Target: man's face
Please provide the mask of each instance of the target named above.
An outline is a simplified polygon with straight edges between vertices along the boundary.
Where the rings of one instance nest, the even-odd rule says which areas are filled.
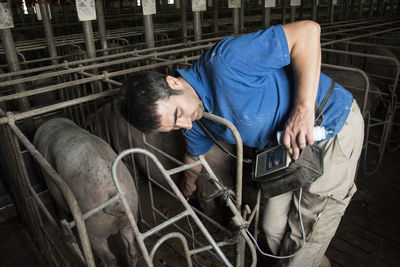
[[[177,130],[181,128],[184,128],[188,130],[192,129],[192,122],[201,118],[203,114],[203,108],[202,103],[198,97],[197,94],[190,91],[183,90],[183,94],[170,96],[168,99],[161,99],[156,102],[157,112],[160,117],[160,126],[159,131],[163,132],[167,132],[173,130]]]

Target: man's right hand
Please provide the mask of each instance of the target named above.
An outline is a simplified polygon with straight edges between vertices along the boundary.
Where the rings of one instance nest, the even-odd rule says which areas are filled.
[[[187,197],[187,198],[192,196],[192,195],[197,189],[196,183],[191,181],[188,179],[187,179],[186,174],[182,182],[181,186],[181,190],[184,196]]]
[[[197,189],[196,183],[198,176],[198,175],[190,171],[186,171],[184,175],[183,179],[180,185],[180,189],[184,195],[186,197],[190,197]],[[184,157],[184,162],[185,164],[189,164],[199,160],[199,158],[190,156],[186,153]],[[193,171],[194,170],[200,173],[202,169],[202,164],[192,167]]]

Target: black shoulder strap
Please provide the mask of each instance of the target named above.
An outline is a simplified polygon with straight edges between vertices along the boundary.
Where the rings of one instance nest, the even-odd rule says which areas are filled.
[[[223,151],[227,154],[236,159],[237,159],[237,157],[226,149],[225,147],[220,144],[220,142],[215,139],[205,126],[200,120],[197,120],[196,122],[208,137]],[[251,163],[253,161],[250,159],[243,158],[243,162],[247,163]]]
[[[335,83],[335,82],[332,78],[332,81],[330,87],[327,92],[320,106],[316,109],[316,113],[315,117],[316,117],[315,121],[315,125],[321,125],[321,124],[323,120],[322,112],[324,109],[333,91]],[[205,126],[200,120],[196,121],[196,122],[208,137],[222,150],[227,154],[234,158],[238,158],[236,156],[231,153],[218,142],[211,134]],[[250,163],[253,161],[250,159],[244,159],[242,160],[246,163]]]
[[[322,113],[332,93],[335,86],[335,82],[334,79],[332,79],[331,84],[324,98],[321,103],[316,110],[315,115],[315,125],[317,126],[321,125],[323,120],[323,116]]]

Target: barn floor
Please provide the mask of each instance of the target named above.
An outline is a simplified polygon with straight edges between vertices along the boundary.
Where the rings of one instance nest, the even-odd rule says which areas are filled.
[[[372,176],[359,175],[357,179],[358,191],[353,199],[329,248],[327,254],[333,266],[400,266],[400,210],[398,206],[400,202],[400,165],[398,159],[399,152],[385,152],[384,161],[376,174]],[[44,261],[26,229],[18,219],[14,218],[0,223],[0,265],[4,267],[11,266],[44,266]],[[268,262],[260,258],[258,266],[269,266]],[[173,266],[165,262],[162,266]]]

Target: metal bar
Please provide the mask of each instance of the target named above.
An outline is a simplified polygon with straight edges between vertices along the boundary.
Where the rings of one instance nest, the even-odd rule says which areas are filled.
[[[242,200],[242,177],[243,167],[242,169],[243,161],[243,146],[241,138],[239,133],[235,126],[229,121],[225,119],[209,113],[205,112],[203,114],[204,118],[211,120],[215,122],[220,123],[227,127],[232,133],[235,139],[236,143],[237,162],[236,165],[236,193],[235,197],[236,205],[237,210],[240,211],[241,210]]]
[[[20,67],[15,47],[11,31],[8,27],[7,29],[1,29],[0,34],[5,52],[7,61],[8,63],[10,72],[16,72],[20,70]],[[28,98],[25,97],[18,100],[20,111],[27,111],[31,109],[30,104]],[[26,130],[28,134],[32,134],[34,126],[32,120],[26,120],[25,122]],[[23,92],[26,90],[22,84],[16,84],[15,88],[17,92]]]
[[[170,187],[173,191],[178,199],[184,207],[189,213],[192,218],[206,238],[211,244],[226,266],[232,266],[224,254],[216,244],[214,240],[195,213],[186,200],[178,188],[172,180],[169,175],[165,173],[166,171],[162,165],[156,157],[151,153],[143,149],[137,148],[132,148],[124,151],[118,155],[113,164],[112,170],[114,182],[119,192],[122,192],[118,181],[116,177],[116,168],[118,163],[122,158],[130,153],[140,153],[144,154],[153,160],[155,164],[159,169]],[[128,205],[125,198],[122,197],[122,200],[132,227],[136,235],[137,240],[147,263],[148,261],[147,257],[149,257],[148,252],[144,244],[144,241],[138,229]]]
[[[212,5],[213,9],[213,28],[215,33],[219,32],[218,31],[218,8],[219,0],[213,0],[213,7]]]
[[[83,27],[83,31],[85,39],[85,45],[88,58],[95,58],[96,56],[96,51],[95,46],[93,33],[92,22],[90,21],[81,21]]]
[[[326,46],[331,44],[340,43],[346,41],[348,41],[358,39],[365,37],[367,37],[377,35],[384,33],[395,31],[400,29],[400,27],[395,27],[397,28],[393,28],[385,30],[375,32],[364,34],[359,35],[350,37],[344,38],[337,40],[325,42],[321,43],[321,46]],[[321,35],[322,37],[322,34]]]
[[[143,238],[144,239],[162,230],[171,224],[173,224],[178,221],[187,216],[189,216],[190,212],[187,210],[186,210],[182,212],[162,223],[142,234]]]
[[[104,16],[103,1],[101,0],[96,0],[96,4],[95,2],[96,8],[96,14],[98,27],[98,31],[100,39],[100,45],[103,50],[104,48],[103,54],[104,56],[108,55],[108,51],[104,50],[108,47],[107,43],[106,32],[105,20]]]
[[[202,252],[206,252],[205,251],[213,249],[211,245],[206,245],[208,246],[200,247],[202,248],[192,249],[190,252],[191,255],[197,254]],[[216,243],[220,247],[228,245],[233,245],[232,242],[226,241],[221,241]]]
[[[190,238],[193,242],[199,246],[204,247],[204,245],[200,242],[194,238],[193,238],[191,234],[190,234],[186,231],[177,225],[175,223],[174,225],[177,229],[178,230],[185,235]],[[156,209],[153,210],[160,216],[166,220],[170,219],[169,218],[163,214],[163,213]],[[214,257],[219,260],[218,256],[213,251],[209,251],[210,254]],[[197,214],[202,215],[202,213],[197,211],[197,209],[193,208],[193,209],[196,213]],[[235,242],[224,241],[231,245],[235,244],[233,243]],[[227,232],[227,234],[231,234],[231,232]],[[220,246],[220,243],[217,243],[218,246]],[[156,232],[155,234],[157,234]]]
[[[264,14],[263,19],[264,17],[263,23],[264,29],[268,29],[266,28],[270,27],[271,14],[270,13],[270,8],[265,8],[264,6],[263,10]],[[265,1],[267,0],[263,0]]]
[[[374,0],[369,0],[369,8],[368,17],[371,18],[373,17],[374,13]]]
[[[240,213],[240,209],[237,209],[230,198],[226,198],[227,205],[230,209],[234,215],[233,220],[236,225],[240,227],[240,231],[243,236],[239,236],[238,242],[236,250],[236,266],[244,266],[245,250],[245,245],[243,241],[243,237],[246,241],[250,249],[252,257],[252,267],[255,267],[257,262],[257,257],[256,252],[254,246],[248,237],[244,229],[247,223],[242,217]],[[200,155],[199,157],[208,173],[213,179],[218,180],[211,168],[206,161],[203,155]],[[222,189],[218,182],[214,184],[218,189]],[[237,156],[239,159],[239,152]]]
[[[18,128],[13,122],[9,122],[9,126],[22,144],[25,146],[32,156],[42,168],[53,180],[53,181],[63,193],[65,199],[77,225],[78,234],[80,238],[84,253],[87,266],[95,266],[94,260],[87,233],[85,225],[80,208],[72,192],[68,186],[64,181],[57,173],[53,168],[33,145]]]
[[[119,199],[118,195],[114,195],[113,197],[104,202],[98,206],[90,210],[84,214],[83,215],[83,219],[85,220],[87,219],[99,211],[108,206],[119,200]],[[67,224],[71,228],[75,227],[76,224],[75,221],[73,221]]]
[[[46,217],[49,221],[52,226],[56,227],[58,226],[56,221],[55,220],[51,215],[48,210],[43,203],[40,198],[35,191],[30,183],[29,182],[28,187],[32,195],[36,201],[38,205],[38,206],[42,211],[45,215]]]
[[[180,0],[181,18],[182,34],[182,38],[183,42],[187,42],[188,33],[187,32],[187,1],[185,0]]]
[[[230,231],[216,222],[212,219],[193,207],[193,208],[197,214],[198,214],[210,223],[219,229],[227,234],[230,234]],[[168,154],[157,148],[148,143],[145,142],[146,146],[147,146],[178,164],[183,165],[185,164],[174,158]],[[155,184],[165,192],[171,196],[175,198],[177,197],[172,193],[172,192],[149,176],[148,178],[151,182]],[[191,171],[195,172],[192,170],[191,170]],[[197,174],[200,175],[200,173]]]
[[[49,86],[22,92],[4,96],[0,97],[0,102],[12,100],[34,95],[52,91],[73,86],[87,83],[104,79],[104,75],[100,75],[88,78],[84,78],[80,80],[77,80],[63,83]]]
[[[239,8],[232,8],[232,26],[233,34],[239,34]]]
[[[56,58],[58,55],[57,56],[57,51],[55,46],[54,37],[53,31],[50,18],[48,4],[49,6],[49,3],[44,1],[39,1],[40,11],[41,11],[43,27],[44,29],[50,56],[52,58],[51,61],[53,65],[58,64],[58,62]]]
[[[29,178],[24,160],[22,156],[21,148],[17,138],[10,127],[4,126],[0,128],[0,140],[1,138],[0,146],[5,156],[2,160],[4,161],[4,171],[6,171],[7,175],[6,177],[10,186],[10,192],[13,196],[13,199],[18,209],[19,215],[27,227],[30,233],[34,238],[38,246],[45,256],[45,260],[47,264],[51,265],[51,255],[48,254],[49,245],[40,229],[41,219],[36,203],[33,201],[27,186]],[[7,115],[12,123],[12,115],[7,114]],[[0,115],[4,117],[5,113],[0,110]]]
[[[362,1],[364,0],[359,0],[359,7],[358,14],[358,18],[362,18],[363,12],[363,5]]]
[[[324,67],[342,70],[350,71],[358,73],[363,76],[363,77],[365,81],[365,91],[364,96],[365,94],[364,100],[361,111],[362,111],[362,115],[365,116],[368,97],[369,93],[370,85],[368,75],[363,71],[359,69],[355,68],[347,67],[343,66],[326,64],[322,63],[321,66]]]
[[[295,21],[296,13],[296,6],[290,6],[290,22],[294,22]]]
[[[236,203],[236,207],[239,217],[236,216],[238,221],[243,220],[240,215],[241,208],[242,202],[242,175],[243,167],[242,169],[243,161],[243,146],[241,138],[239,133],[234,125],[229,121],[225,119],[209,113],[203,113],[204,118],[220,123],[224,125],[229,128],[235,138],[236,144],[237,161],[236,166],[236,197],[235,195]],[[243,238],[239,237],[239,238],[236,250],[236,263],[238,267],[244,264],[245,246]],[[235,214],[234,209],[233,211],[231,207],[232,212]],[[228,204],[230,200],[232,200],[228,199]],[[253,250],[252,253],[253,256]]]
[[[333,0],[329,0],[329,22],[333,23],[334,22],[335,6]]]
[[[260,211],[261,195],[261,189],[258,189],[257,194],[256,203],[255,207],[256,211],[254,227],[254,231],[253,235],[256,240],[259,232],[258,224],[259,226],[259,215]]]
[[[186,164],[182,166],[172,169],[168,170],[166,173],[171,176],[172,175],[189,169],[193,167],[201,164],[201,162],[200,161],[196,161],[190,164]]]
[[[318,0],[311,0],[311,4],[312,12],[311,18],[313,21],[317,21],[317,5],[316,1]]]
[[[108,91],[95,94],[79,98],[48,106],[16,114],[14,114],[14,118],[16,121],[19,120],[29,118],[34,116],[43,114],[60,109],[71,106],[97,99],[109,96],[112,96],[118,93],[119,89],[115,89],[115,90]],[[6,118],[0,118],[0,125],[8,123],[8,119]]]
[[[80,65],[75,68],[69,68],[66,70],[55,71],[51,73],[46,73],[24,78],[21,78],[17,80],[12,80],[0,82],[0,87],[12,85],[21,83],[30,81],[29,82],[41,79],[52,77],[56,75],[64,75],[76,72],[81,72],[85,70],[90,70],[90,69],[107,67],[113,65],[126,63],[134,61],[153,58],[156,56],[160,56],[169,55],[172,53],[179,53],[198,50],[207,48],[211,47],[214,43],[208,43],[207,45],[203,45],[195,47],[179,49],[171,51],[161,52],[154,54],[145,55],[141,56],[137,56],[134,58],[125,58],[86,66]],[[165,63],[161,66],[171,64],[184,62],[195,59],[193,56],[188,58],[184,58],[173,60],[169,60]],[[60,67],[66,68],[71,65],[76,65],[74,61],[70,64],[59,64]],[[158,67],[160,65],[154,64],[150,66]],[[135,54],[135,52],[129,52]],[[0,74],[0,78],[2,77]]]
[[[192,261],[190,257],[190,253],[189,248],[187,242],[185,238],[182,234],[178,233],[169,233],[158,240],[154,246],[152,250],[150,255],[151,261],[153,261],[154,255],[158,248],[167,240],[171,238],[178,238],[182,243],[187,261],[188,265],[188,267],[192,267]]]
[[[281,3],[282,7],[281,12],[281,22],[282,24],[286,24],[287,8],[287,1],[289,0],[282,0]]]
[[[128,56],[135,56],[142,53],[152,52],[161,49],[165,49],[169,51],[163,52],[158,52],[157,55],[162,55],[162,53],[170,54],[171,53],[177,53],[194,50],[199,48],[185,48],[181,51],[175,50],[171,50],[171,48],[187,45],[184,43],[180,43],[178,44],[174,44],[161,47],[153,48],[148,48],[140,50],[132,51],[116,54],[89,59],[87,59],[70,62],[65,61],[64,63],[53,66],[53,65],[27,70],[20,71],[13,73],[0,74],[0,79],[5,77],[9,77],[11,75],[20,75],[30,73],[33,71],[37,72],[42,71],[59,68],[65,66],[76,65],[98,61],[112,59],[112,58]],[[224,38],[223,35],[222,37],[218,37],[200,40],[198,41],[191,41],[191,45],[202,43],[208,43],[220,40]],[[138,59],[142,59],[153,56],[151,55],[147,55],[142,58],[138,57]],[[206,44],[205,46],[210,46],[210,44]]]
[[[144,15],[143,17],[145,34],[145,38],[147,45],[148,48],[152,48],[155,47],[154,37],[153,22],[152,15]]]
[[[194,11],[196,12],[193,12],[194,36],[194,40],[201,40],[202,38],[201,20],[201,15],[199,11]]]
[[[244,33],[245,23],[245,0],[241,0],[240,17],[240,32]]]

